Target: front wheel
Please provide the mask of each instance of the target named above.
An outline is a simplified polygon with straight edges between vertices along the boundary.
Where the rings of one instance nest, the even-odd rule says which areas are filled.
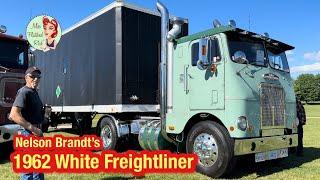
[[[219,124],[215,122],[209,121],[204,121],[196,124],[189,132],[187,138],[186,147],[187,153],[194,153],[198,155],[199,161],[197,167],[197,171],[201,173],[215,178],[220,177],[229,172],[233,165],[234,164],[233,142],[228,133],[226,129]]]

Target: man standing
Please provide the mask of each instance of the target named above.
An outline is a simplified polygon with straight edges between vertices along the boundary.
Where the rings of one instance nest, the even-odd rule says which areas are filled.
[[[297,156],[303,156],[303,125],[307,124],[306,123],[306,117],[305,110],[300,100],[299,101],[297,97],[296,102],[297,117],[299,120],[299,124],[297,128],[298,134],[298,141],[297,152]]]
[[[24,128],[18,133],[25,136],[33,135],[41,137],[43,134],[41,130],[41,124],[44,118],[43,115],[43,105],[37,92],[37,88],[39,84],[41,76],[41,71],[36,67],[31,67],[26,70],[25,77],[26,85],[18,90],[17,94],[10,113],[9,119],[22,126]],[[22,180],[31,180],[29,179],[44,180],[44,173],[24,173],[20,175]]]

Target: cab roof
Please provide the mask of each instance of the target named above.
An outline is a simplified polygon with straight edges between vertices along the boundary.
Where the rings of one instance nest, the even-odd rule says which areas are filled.
[[[0,41],[2,39],[9,40],[13,40],[27,43],[27,41],[25,39],[13,36],[2,33],[0,33]]]
[[[230,26],[219,26],[221,27],[214,28],[204,31],[187,36],[177,39],[177,42],[178,44],[206,37],[221,33],[235,32],[249,37],[260,39],[272,45],[280,48],[284,50],[290,50],[294,49],[294,47],[287,44],[268,37],[245,30],[238,28],[237,28]]]

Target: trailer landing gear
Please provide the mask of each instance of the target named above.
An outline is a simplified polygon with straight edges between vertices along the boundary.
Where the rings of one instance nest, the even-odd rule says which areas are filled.
[[[219,124],[215,122],[211,121],[203,121],[196,124],[189,132],[187,138],[186,147],[187,153],[194,153],[198,155],[199,161],[197,167],[197,171],[204,174],[208,175],[212,177],[220,177],[223,175],[227,174],[234,165],[233,148],[233,142],[225,128]]]

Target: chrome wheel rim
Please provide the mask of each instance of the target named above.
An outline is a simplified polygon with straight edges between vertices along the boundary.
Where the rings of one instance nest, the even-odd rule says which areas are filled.
[[[210,167],[211,166],[217,161],[218,157],[218,146],[216,142],[216,141],[212,135],[205,133],[201,133],[203,134],[198,135],[195,139],[193,147],[193,152],[197,154],[199,158],[199,163],[204,166],[206,167]]]
[[[103,142],[103,146],[105,149],[109,149],[111,145],[112,141],[112,133],[110,128],[108,125],[104,127],[103,128],[101,131],[100,137],[102,138]]]

